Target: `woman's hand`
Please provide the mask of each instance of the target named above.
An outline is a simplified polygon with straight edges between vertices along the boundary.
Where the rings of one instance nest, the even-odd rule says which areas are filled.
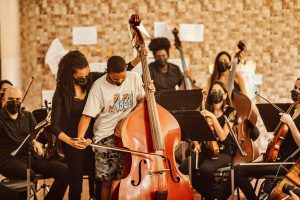
[[[196,152],[200,152],[201,150],[201,146],[198,141],[194,141],[192,142],[194,146],[194,147],[193,151]]]
[[[92,143],[92,140],[83,138],[70,138],[68,142],[69,145],[75,148],[80,149],[84,149]]]
[[[213,113],[207,110],[203,110],[199,112],[205,117],[211,117],[213,119],[215,116]]]
[[[294,122],[290,114],[282,113],[280,113],[281,116],[280,121],[287,124],[290,128],[291,124],[295,123]]]
[[[32,141],[33,147],[35,152],[40,156],[44,155],[44,150],[42,146],[42,144],[35,140]]]

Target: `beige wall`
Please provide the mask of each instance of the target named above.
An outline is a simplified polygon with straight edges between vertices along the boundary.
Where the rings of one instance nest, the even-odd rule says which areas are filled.
[[[80,0],[20,0],[21,22],[21,42],[23,85],[26,86],[30,80],[31,76],[35,76],[36,79],[26,101],[27,107],[32,109],[40,106],[41,89],[55,89],[55,77],[51,74],[50,70],[44,63],[45,52],[53,39],[58,37],[67,49],[78,49],[84,51],[90,62],[99,61],[105,61],[110,54],[118,54],[127,58],[127,60],[131,59],[131,47],[127,27],[128,20],[132,13],[138,13],[148,31],[153,35],[153,22],[158,21],[167,21],[171,28],[178,27],[180,23],[204,23],[204,43],[183,43],[183,49],[186,57],[190,59],[192,70],[199,86],[205,87],[208,77],[208,65],[213,63],[216,54],[223,49],[233,54],[236,50],[236,43],[241,39],[245,40],[248,48],[247,58],[255,61],[257,65],[257,72],[263,74],[263,83],[259,89],[261,93],[274,101],[281,102],[289,101],[289,92],[294,82],[295,78],[300,76],[299,58],[300,42],[300,24],[296,19],[300,20],[300,0],[287,0],[283,1],[273,0],[187,0],[183,1],[171,0],[163,0],[159,1],[151,0],[138,1],[134,0]],[[98,45],[88,46],[76,46],[72,45],[71,31],[73,26],[96,26],[98,31]],[[180,57],[173,45],[171,52],[171,58]]]

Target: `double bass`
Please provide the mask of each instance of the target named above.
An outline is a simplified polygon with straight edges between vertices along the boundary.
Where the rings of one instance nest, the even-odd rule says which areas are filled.
[[[188,176],[184,175],[178,170],[174,157],[175,146],[179,144],[181,135],[179,126],[176,120],[167,110],[156,104],[153,92],[152,92],[145,86],[145,94],[146,98],[144,102],[140,104],[125,118],[119,122],[115,130],[115,142],[117,146],[135,151],[141,151],[151,153],[149,154],[137,154],[133,152],[124,154],[124,166],[122,176],[119,184],[113,192],[112,199],[119,199],[138,200],[143,199],[147,200],[154,199],[168,199],[170,200],[193,199],[193,190]],[[140,50],[143,73],[143,79],[146,86],[151,79],[146,58],[144,54],[145,44],[142,36],[137,27],[141,22],[137,14],[133,14],[129,21],[131,30],[136,48]]]
[[[244,52],[245,48],[245,44],[240,40],[238,44],[239,51],[237,52],[232,64],[231,69],[228,85],[228,92],[231,102],[232,106],[236,109],[237,113],[238,121],[237,119],[238,124],[237,125],[238,141],[242,149],[246,154],[244,157],[239,154],[235,155],[235,162],[238,163],[251,162],[259,156],[258,149],[250,137],[250,128],[255,126],[257,121],[257,114],[254,110],[253,106],[249,98],[245,95],[232,89],[234,88],[235,73],[237,65],[241,60],[241,56]]]
[[[175,46],[177,50],[178,48],[178,52],[179,51],[182,64],[183,72],[185,73],[189,72],[188,71],[185,60],[182,48],[181,42],[178,35],[179,32],[175,27],[172,32],[174,36],[175,40]],[[194,86],[193,82],[190,77],[184,76],[184,81],[185,89],[188,90],[192,90],[194,88],[198,88]]]

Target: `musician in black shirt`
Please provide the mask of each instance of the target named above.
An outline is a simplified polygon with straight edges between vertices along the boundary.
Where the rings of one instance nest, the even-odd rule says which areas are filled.
[[[31,113],[27,111],[20,110],[21,106],[22,93],[20,89],[14,88],[10,88],[6,90],[4,97],[4,107],[0,112],[0,173],[6,177],[13,179],[26,179],[26,168],[27,154],[25,150],[21,152],[14,157],[10,155],[13,151],[17,149],[22,142],[27,136],[29,134],[33,133],[36,123],[35,119]],[[34,156],[31,161],[31,166],[30,179],[34,181],[35,173],[39,173],[48,178],[55,178],[50,190],[44,199],[63,199],[68,184],[67,171],[67,167],[64,163],[54,160],[36,159]],[[31,144],[38,155],[43,155],[43,150],[40,143],[34,140]]]
[[[151,77],[153,79],[156,90],[158,92],[165,90],[175,90],[176,86],[180,87],[182,85],[184,77],[178,66],[171,63],[167,62],[169,57],[170,41],[166,38],[153,38],[149,44],[149,48],[153,53],[155,60],[155,62],[150,63],[149,66]]]

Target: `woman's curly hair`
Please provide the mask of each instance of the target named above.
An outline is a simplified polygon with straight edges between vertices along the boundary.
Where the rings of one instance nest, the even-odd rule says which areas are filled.
[[[82,69],[89,66],[88,62],[86,58],[80,51],[76,50],[68,52],[66,55],[63,56],[58,65],[57,80],[57,86],[61,91],[63,94],[72,93],[69,95],[72,95],[74,91],[73,80],[73,75],[76,70],[81,69]],[[88,80],[88,85],[92,81]]]

